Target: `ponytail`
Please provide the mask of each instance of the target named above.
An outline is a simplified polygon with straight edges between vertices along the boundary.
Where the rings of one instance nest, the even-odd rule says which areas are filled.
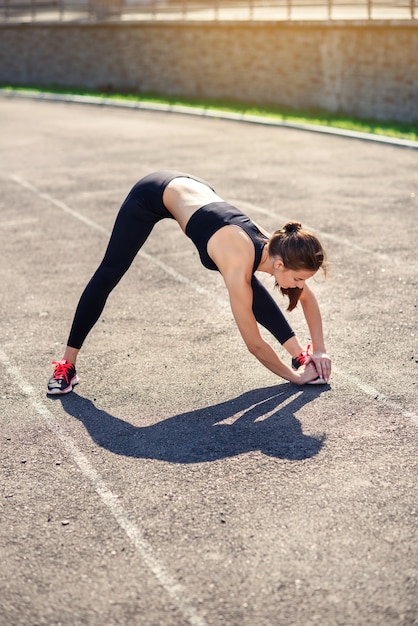
[[[295,309],[299,301],[300,297],[302,293],[302,289],[297,287],[293,288],[287,288],[287,289],[280,287],[280,290],[283,296],[288,296],[289,302],[287,309],[290,312]]]

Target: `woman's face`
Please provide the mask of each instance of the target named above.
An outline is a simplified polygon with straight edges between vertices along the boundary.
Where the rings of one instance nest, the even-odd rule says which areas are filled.
[[[298,287],[298,288],[303,289],[306,280],[315,275],[316,271],[300,270],[295,270],[286,268],[281,258],[278,258],[274,263],[274,277],[278,286],[286,289]]]

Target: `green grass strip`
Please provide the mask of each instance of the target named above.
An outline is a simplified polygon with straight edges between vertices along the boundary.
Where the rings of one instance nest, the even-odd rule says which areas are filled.
[[[345,130],[368,133],[387,137],[412,141],[418,141],[418,120],[414,123],[406,123],[395,121],[382,121],[356,118],[351,116],[318,110],[296,110],[275,106],[264,106],[256,104],[225,100],[205,99],[177,96],[168,96],[156,94],[144,94],[107,92],[77,88],[64,88],[53,86],[20,86],[0,85],[1,89],[12,92],[19,91],[32,91],[38,93],[50,93],[75,96],[89,96],[162,105],[173,105],[201,108],[206,110],[242,114],[284,122],[320,126],[326,126]]]

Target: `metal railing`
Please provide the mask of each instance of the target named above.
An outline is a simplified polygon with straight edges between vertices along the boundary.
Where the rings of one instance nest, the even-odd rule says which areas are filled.
[[[148,21],[152,20],[175,21],[231,21],[238,20],[261,21],[316,20],[415,20],[417,13],[416,0],[0,0],[0,22],[12,23],[33,22],[92,22],[115,21]]]

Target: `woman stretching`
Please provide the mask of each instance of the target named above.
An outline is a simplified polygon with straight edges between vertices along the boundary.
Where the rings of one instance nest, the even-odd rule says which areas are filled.
[[[110,293],[128,269],[156,223],[163,218],[173,218],[197,247],[202,263],[206,268],[219,271],[225,282],[233,315],[247,348],[265,367],[286,380],[299,385],[310,383],[318,384],[327,382],[331,372],[331,362],[325,350],[320,310],[315,296],[306,283],[320,268],[325,269],[325,254],[318,239],[295,222],[290,222],[271,236],[232,205],[222,200],[208,183],[203,180],[175,171],[158,171],[143,178],[133,187],[119,211],[104,258],[82,294],[74,318],[65,352],[61,361],[53,362],[55,370],[48,384],[47,394],[62,394],[70,392],[78,381],[75,366],[78,353],[86,337],[100,316]],[[262,271],[274,276],[276,284],[289,299],[289,312],[300,302],[311,334],[313,354],[303,348],[275,301],[255,276],[255,271]],[[292,357],[291,366],[287,365],[261,336],[257,323],[266,328],[283,346]]]

